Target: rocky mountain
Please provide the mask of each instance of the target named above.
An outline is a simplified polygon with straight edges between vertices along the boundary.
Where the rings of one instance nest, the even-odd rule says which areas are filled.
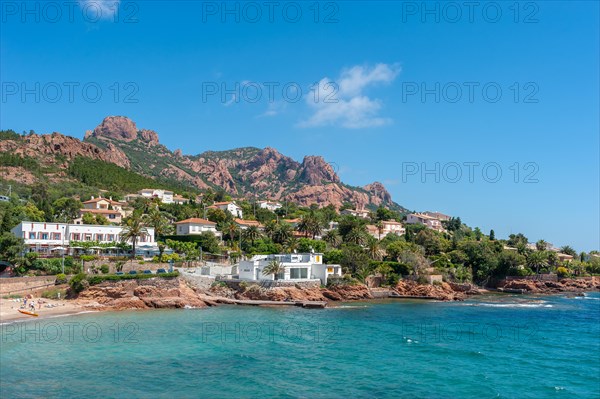
[[[404,210],[395,203],[383,185],[377,182],[361,187],[353,187],[342,183],[332,166],[319,156],[306,156],[301,163],[269,147],[262,149],[252,147],[240,148],[224,151],[209,151],[196,155],[184,155],[181,150],[171,151],[159,142],[158,134],[152,130],[138,128],[133,120],[122,116],[111,116],[105,118],[95,129],[87,131],[83,141],[56,133],[45,135],[30,134],[18,140],[0,140],[0,150],[28,157],[35,157],[47,163],[57,159],[62,161],[61,167],[66,168],[74,158],[83,157],[105,161],[145,176],[176,181],[198,189],[223,189],[234,197],[252,197],[284,201],[292,201],[304,206],[316,203],[323,205],[333,204],[337,208],[348,202],[359,208],[383,205],[393,209]]]

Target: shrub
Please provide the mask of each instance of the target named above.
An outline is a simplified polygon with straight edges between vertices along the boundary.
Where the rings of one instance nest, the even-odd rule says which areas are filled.
[[[64,298],[65,296],[65,290],[63,289],[50,289],[52,290],[43,291],[41,295],[42,298],[53,299],[57,299]]]
[[[88,277],[89,285],[96,285],[101,283],[105,281],[117,281],[124,280],[143,279],[156,278],[154,277],[168,278],[175,277],[179,276],[179,272],[176,271],[171,273],[151,274],[131,274],[117,275],[113,274],[103,275],[96,275]]]
[[[18,299],[22,298],[22,296],[18,294],[10,294],[2,297],[2,299]]]
[[[67,277],[65,274],[61,273],[60,273],[56,275],[56,279],[55,284],[58,285],[67,283]]]
[[[416,280],[417,283],[420,284],[428,284],[428,281],[426,277],[424,276],[419,276]]]
[[[569,274],[569,272],[567,268],[563,267],[558,267],[556,270],[556,272],[559,278],[563,278],[568,276]]]
[[[97,257],[94,255],[81,255],[80,258],[82,261],[87,262],[95,260]]]
[[[72,278],[69,283],[71,290],[75,292],[75,293],[79,293],[88,288],[90,284],[89,283],[87,279],[87,275],[84,273],[79,273]]]
[[[108,274],[109,272],[109,266],[106,264],[104,264],[100,266],[100,271],[104,274]]]

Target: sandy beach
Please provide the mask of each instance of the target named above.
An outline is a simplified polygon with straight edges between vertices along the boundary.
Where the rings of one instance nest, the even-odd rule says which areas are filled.
[[[39,316],[35,317],[20,313],[18,310],[23,303],[23,299],[20,299],[21,302],[17,302],[13,299],[0,299],[0,323],[10,322],[20,320],[31,320],[64,315],[69,315],[87,311],[84,307],[70,300],[62,300],[42,299],[43,302],[40,308],[37,302],[40,298],[34,298],[36,305],[35,311]],[[46,306],[50,304],[50,308]],[[30,310],[28,306],[26,310]]]

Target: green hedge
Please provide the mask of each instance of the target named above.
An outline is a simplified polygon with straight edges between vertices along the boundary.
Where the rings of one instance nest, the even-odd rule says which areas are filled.
[[[87,279],[90,285],[96,285],[106,281],[134,280],[137,279],[147,279],[157,277],[168,278],[175,277],[179,277],[179,271],[169,273],[153,274],[128,274],[118,275],[114,274],[108,275],[97,275],[89,276]]]

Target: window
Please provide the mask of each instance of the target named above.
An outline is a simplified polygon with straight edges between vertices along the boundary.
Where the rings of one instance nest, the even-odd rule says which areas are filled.
[[[100,242],[104,240],[104,235],[102,234],[96,234],[96,241],[99,241]]]
[[[114,234],[107,234],[106,239],[108,241],[112,241],[110,242],[114,241]]]
[[[80,241],[81,238],[80,233],[73,233],[72,236],[72,240],[76,241]]]
[[[116,215],[114,214],[110,214],[109,217],[109,219],[115,219],[116,217]]]
[[[52,233],[51,235],[51,239],[54,240],[61,240],[61,233]]]
[[[85,234],[84,237],[84,241],[92,241],[92,234]]]
[[[29,235],[29,239],[35,239],[36,237],[36,233],[34,232],[30,232]]]
[[[40,232],[39,235],[39,239],[44,240],[48,240],[48,233],[42,232]]]
[[[291,268],[290,271],[290,278],[293,279],[307,279],[308,277],[308,269],[306,268]]]

